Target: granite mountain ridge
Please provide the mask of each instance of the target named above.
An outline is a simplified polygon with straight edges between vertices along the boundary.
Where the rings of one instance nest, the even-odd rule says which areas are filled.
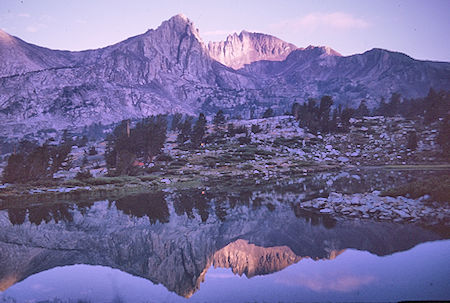
[[[423,97],[431,87],[437,90],[448,90],[450,86],[450,62],[418,61],[404,54],[381,49],[373,49],[362,54],[343,56],[331,48],[310,46],[301,48],[269,35],[244,31],[239,34],[230,35],[225,41],[204,43],[199,32],[188,18],[180,14],[165,21],[157,28],[104,48],[76,52],[53,50],[31,44],[0,31],[0,118],[8,125],[22,124],[32,129],[48,127],[61,128],[71,125],[86,125],[94,122],[111,123],[127,118],[139,118],[154,114],[180,112],[194,115],[201,111],[211,115],[221,108],[232,116],[238,114],[245,118],[254,115],[260,115],[266,108],[271,107],[281,113],[289,109],[294,102],[303,102],[312,97],[331,95],[337,103],[356,107],[364,98],[372,108],[383,98],[389,98],[392,93],[397,92],[408,98]]]

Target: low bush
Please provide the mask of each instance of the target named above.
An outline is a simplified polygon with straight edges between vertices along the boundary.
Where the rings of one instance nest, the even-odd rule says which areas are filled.
[[[251,126],[251,132],[255,134],[259,133],[263,130],[262,129],[259,125],[253,124]]]
[[[210,168],[215,168],[216,166],[216,160],[211,158],[207,159],[206,160],[206,166]]]
[[[160,172],[162,170],[162,166],[158,165],[153,165],[155,166],[145,168],[144,171],[147,173],[151,173],[149,174],[156,172]]]
[[[89,170],[85,170],[87,171],[83,171],[77,172],[77,173],[75,177],[76,180],[83,180],[88,179],[93,177]]]
[[[160,162],[168,162],[173,160],[173,159],[170,155],[166,154],[161,154],[156,157],[155,161]]]
[[[247,144],[251,143],[251,138],[247,136],[243,136],[245,137],[239,137],[238,140],[239,144]]]
[[[242,170],[250,170],[254,169],[254,166],[250,164],[246,164],[242,166]]]

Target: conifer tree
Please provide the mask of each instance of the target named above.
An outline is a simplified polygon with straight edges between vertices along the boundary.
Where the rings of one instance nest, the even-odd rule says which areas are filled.
[[[197,148],[201,144],[203,139],[206,132],[206,119],[204,114],[200,113],[198,118],[193,128],[191,138],[192,145]]]
[[[272,108],[268,108],[263,114],[262,118],[267,118],[272,117],[274,116],[274,112]]]
[[[216,114],[213,120],[214,125],[219,126],[219,125],[223,125],[225,122],[225,118],[224,114],[222,110],[219,110]]]

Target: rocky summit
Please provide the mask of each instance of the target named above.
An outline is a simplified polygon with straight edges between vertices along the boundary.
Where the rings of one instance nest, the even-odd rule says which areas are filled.
[[[76,52],[52,50],[27,43],[0,30],[0,116],[3,126],[24,123],[29,127],[41,128],[45,127],[62,128],[71,125],[86,125],[95,122],[110,123],[126,118],[139,118],[154,114],[179,112],[195,114],[201,111],[210,114],[222,109],[229,114],[250,117],[251,113],[261,114],[268,106],[281,113],[289,109],[294,102],[303,102],[308,98],[329,95],[337,102],[356,106],[364,98],[372,108],[382,97],[389,98],[392,93],[397,92],[408,98],[423,97],[432,86],[436,90],[448,90],[450,86],[450,63],[422,61],[416,60],[404,54],[380,49],[373,49],[362,54],[343,56],[328,47],[314,47],[298,48],[294,45],[268,35],[245,32],[231,35],[223,42],[204,43],[193,23],[183,15],[177,15],[164,22],[157,28],[105,48]]]
[[[208,42],[208,50],[211,57],[219,62],[236,70],[254,62],[263,60],[274,61],[283,61],[294,50],[298,48],[294,45],[283,41],[275,37],[259,33],[251,33],[247,31],[242,31],[239,35],[235,33],[233,35],[229,35],[225,41],[215,42]]]

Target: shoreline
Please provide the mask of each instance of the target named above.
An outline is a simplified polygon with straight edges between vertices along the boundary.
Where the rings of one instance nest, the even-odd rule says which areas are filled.
[[[444,164],[437,165],[373,166],[359,167],[351,166],[339,167],[313,166],[308,168],[306,173],[302,173],[298,176],[274,175],[274,178],[262,179],[258,173],[250,175],[244,173],[238,174],[233,173],[216,175],[206,174],[182,174],[150,175],[135,177],[126,177],[92,178],[84,182],[76,180],[67,183],[62,182],[59,186],[15,185],[0,188],[0,209],[23,207],[39,204],[49,204],[91,202],[107,199],[116,200],[127,196],[161,191],[206,190],[212,195],[244,191],[251,192],[275,190],[274,187],[279,186],[278,191],[283,194],[283,182],[293,182],[299,177],[312,177],[322,173],[339,173],[366,170],[384,171],[399,170],[409,171],[413,170],[440,171],[450,171],[450,165]],[[337,218],[350,219],[361,219],[430,225],[442,225],[446,228],[450,228],[450,209],[448,205],[449,201],[439,202],[430,201],[430,196],[414,199],[401,196],[393,197],[383,195],[378,189],[361,193],[331,192],[327,195],[303,200],[298,193],[286,191],[284,194],[289,197],[285,202],[291,203],[294,211],[305,211]],[[384,192],[390,189],[384,188]]]

